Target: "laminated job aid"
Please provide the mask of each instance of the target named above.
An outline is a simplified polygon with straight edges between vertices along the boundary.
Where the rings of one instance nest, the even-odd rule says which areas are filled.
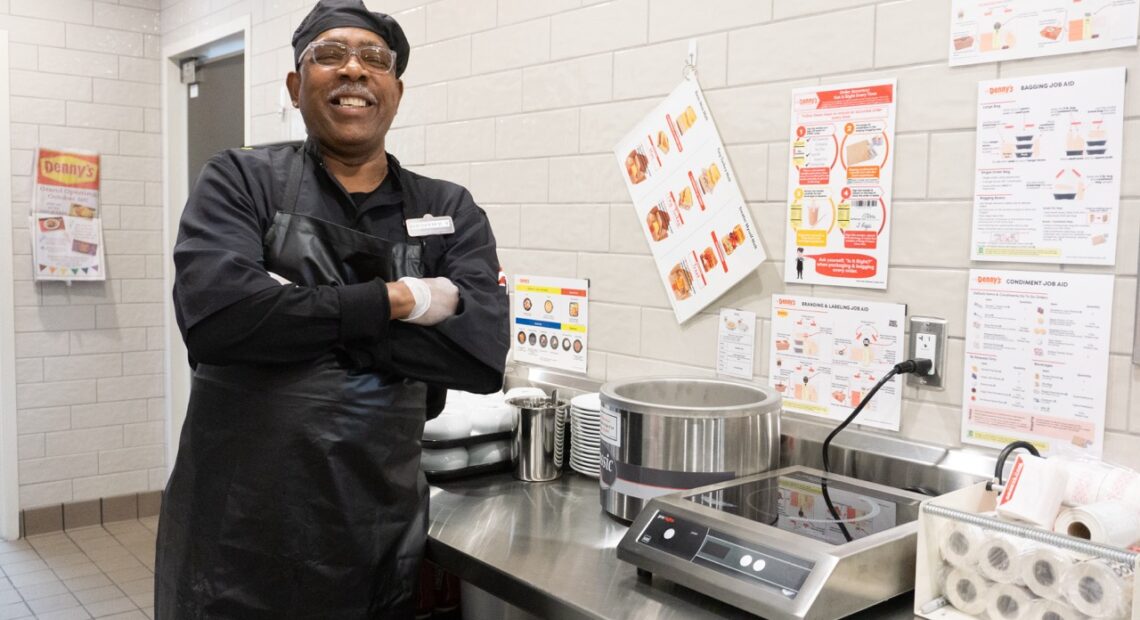
[[[979,549],[978,560],[978,570],[982,576],[999,583],[1020,583],[1022,579],[1022,569],[1024,561],[1033,547],[1032,543],[1020,538],[1000,535],[988,535]]]
[[[1055,532],[1103,544],[1120,547],[1127,547],[1140,540],[1140,518],[1135,507],[1118,500],[1108,500],[1062,511],[1053,528]]]
[[[986,538],[985,533],[976,526],[956,521],[949,521],[942,530],[939,541],[939,546],[943,559],[953,566],[960,568],[971,568],[977,563],[978,552]]]
[[[1002,518],[1022,521],[1046,528],[1052,527],[1059,512],[1067,484],[1068,475],[1060,462],[1020,453],[1015,461],[1007,482],[998,502],[997,513]]]
[[[1080,612],[1093,617],[1122,618],[1127,614],[1131,603],[1132,575],[1120,565],[1113,566],[1103,560],[1095,559],[1073,565],[1063,578],[1066,598],[1071,605]]]
[[[980,615],[985,611],[988,601],[988,593],[992,584],[975,572],[956,568],[949,572],[944,583],[943,593],[947,600],[953,607],[966,614],[973,615]]]
[[[1057,601],[1044,599],[1037,599],[1031,602],[1026,613],[1021,620],[1085,620],[1086,616],[1078,612],[1070,606]]]
[[[990,620],[1021,620],[1028,610],[1033,599],[1032,594],[1025,588],[1010,584],[997,584],[987,592],[986,601],[986,610]]]
[[[1052,547],[1037,545],[1021,561],[1021,572],[1022,580],[1032,593],[1040,597],[1056,601],[1063,600],[1063,577],[1075,561],[1072,555],[1064,551]]]

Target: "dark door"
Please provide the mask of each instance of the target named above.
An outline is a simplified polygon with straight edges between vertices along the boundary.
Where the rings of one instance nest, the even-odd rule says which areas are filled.
[[[188,105],[188,187],[192,188],[203,166],[210,157],[221,150],[243,146],[244,138],[243,114],[244,74],[244,58],[243,53],[221,59],[210,61],[198,67],[197,76],[197,97],[191,97],[192,87],[187,87]]]

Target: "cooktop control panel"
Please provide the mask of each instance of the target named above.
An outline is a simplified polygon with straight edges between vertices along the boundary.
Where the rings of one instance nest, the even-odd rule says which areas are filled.
[[[657,510],[637,539],[639,544],[671,554],[699,566],[738,578],[770,586],[789,598],[794,598],[812,571],[814,562],[737,538],[676,515]]]

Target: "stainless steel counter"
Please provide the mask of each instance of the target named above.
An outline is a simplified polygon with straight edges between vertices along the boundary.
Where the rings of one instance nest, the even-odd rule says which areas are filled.
[[[571,473],[551,483],[521,483],[504,474],[439,484],[432,487],[428,551],[429,557],[462,579],[541,618],[638,619],[685,619],[756,618],[748,613],[656,577],[651,584],[638,581],[635,567],[616,558],[616,547],[628,528],[604,513],[600,507],[597,481]],[[912,603],[910,595],[895,598],[852,617],[862,620],[913,620]]]

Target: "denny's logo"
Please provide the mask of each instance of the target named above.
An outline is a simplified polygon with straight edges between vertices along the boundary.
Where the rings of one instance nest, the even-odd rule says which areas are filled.
[[[39,183],[89,189],[98,189],[99,183],[99,160],[98,155],[85,155],[45,150],[40,151],[37,173]]]

